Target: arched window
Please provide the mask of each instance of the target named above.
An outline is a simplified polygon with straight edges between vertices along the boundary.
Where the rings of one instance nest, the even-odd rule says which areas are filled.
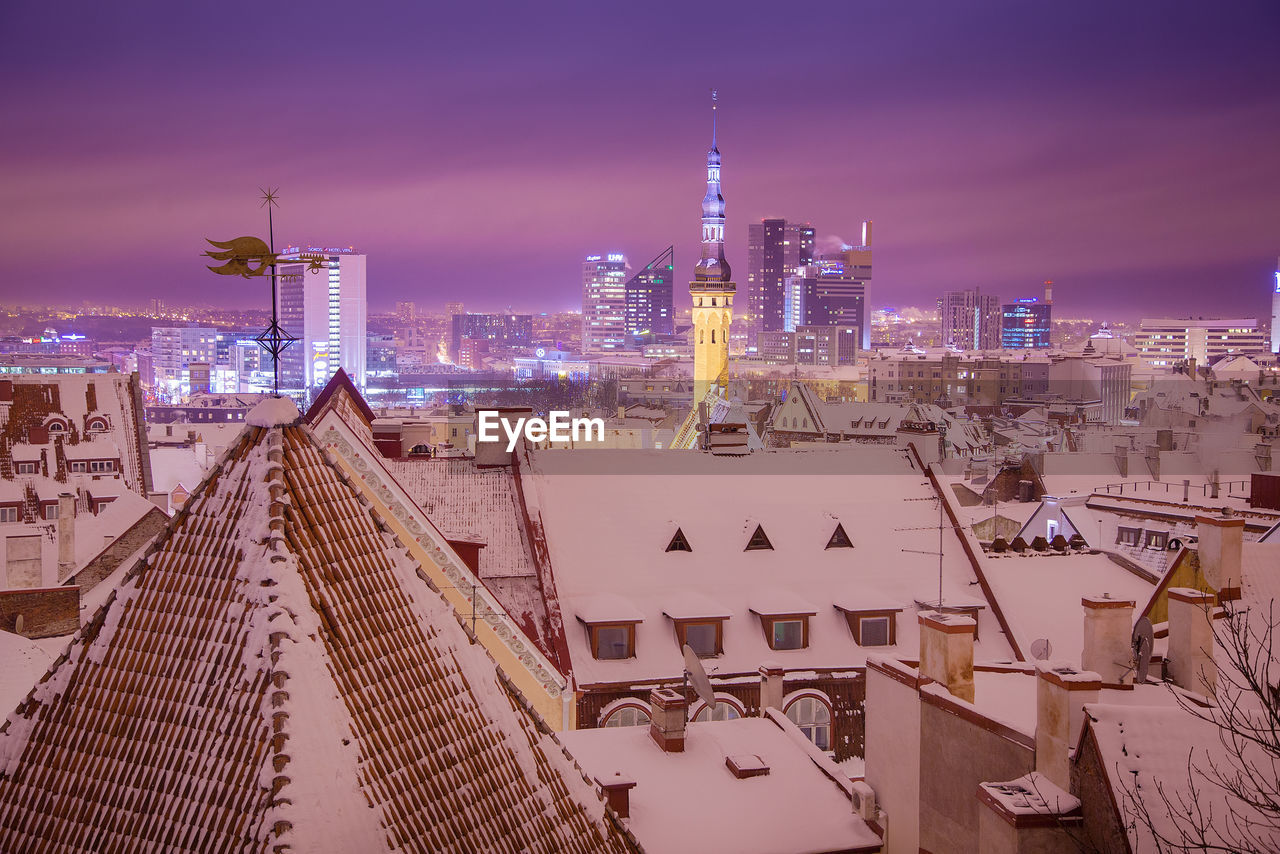
[[[822,695],[813,692],[794,695],[790,701],[785,704],[784,713],[804,734],[815,746],[824,751],[831,749],[831,710],[829,704]]]
[[[737,699],[729,695],[717,693],[715,697],[717,702],[714,710],[705,703],[700,701],[695,708],[692,719],[697,722],[733,720],[743,717],[745,713],[743,707]]]
[[[705,329],[699,329],[699,339],[698,344],[705,344]]]
[[[47,428],[50,433],[60,433],[65,432],[66,426],[62,421],[55,419],[48,423]]]
[[[651,719],[648,707],[635,700],[622,700],[610,704],[602,711],[600,727],[609,727],[641,726],[649,724]]]
[[[88,431],[99,432],[105,431],[109,428],[106,419],[101,417],[93,417],[87,423],[87,427]]]
[[[711,343],[714,344],[716,343],[715,334],[715,330],[714,327],[711,331]]]

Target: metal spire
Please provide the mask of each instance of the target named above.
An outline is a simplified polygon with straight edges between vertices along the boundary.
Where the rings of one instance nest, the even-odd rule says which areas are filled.
[[[712,126],[712,147],[714,150],[717,146],[716,139],[716,131],[717,97],[718,93],[716,89],[712,88],[711,90],[712,102],[712,117],[713,121]]]

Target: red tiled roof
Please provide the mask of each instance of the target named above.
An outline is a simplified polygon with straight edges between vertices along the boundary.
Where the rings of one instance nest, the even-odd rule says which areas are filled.
[[[0,850],[309,850],[624,851],[634,846],[581,772],[443,600],[317,445],[306,426],[251,428],[173,520],[149,559],[139,563],[23,704],[0,728]]]

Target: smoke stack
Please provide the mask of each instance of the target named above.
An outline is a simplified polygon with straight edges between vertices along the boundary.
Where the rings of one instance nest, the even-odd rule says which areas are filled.
[[[974,638],[976,631],[976,620],[967,616],[934,612],[921,612],[918,617],[920,628],[920,675],[943,685],[953,696],[971,703],[975,697],[973,673]]]
[[[1200,567],[1206,580],[1218,593],[1218,602],[1240,599],[1242,568],[1242,548],[1245,519],[1231,515],[1231,508],[1224,508],[1224,515],[1215,517],[1197,515],[1195,519],[1198,542],[1197,548]]]
[[[650,735],[664,752],[683,752],[688,701],[684,695],[677,691],[667,688],[653,690],[650,695],[651,717]]]
[[[1044,283],[1044,303],[1047,305],[1052,305],[1052,292],[1053,282],[1047,279]]]
[[[862,229],[862,245],[865,247],[870,247],[872,238],[872,220],[867,220],[863,222]]]
[[[1070,790],[1069,751],[1073,746],[1083,723],[1085,704],[1097,703],[1101,686],[1101,679],[1097,673],[1079,670],[1065,663],[1037,662],[1037,705],[1035,770],[1064,790]]]
[[[75,518],[76,512],[75,497],[69,493],[61,493],[59,497],[59,510],[57,527],[59,558],[58,556],[59,576],[59,582],[75,569]]]
[[[758,670],[761,676],[760,703],[760,713],[762,717],[766,715],[766,709],[773,708],[781,711],[784,694],[784,668],[775,662],[769,661],[763,663]]]
[[[1134,600],[1115,600],[1103,597],[1083,597],[1082,602],[1084,609],[1084,644],[1081,661],[1084,670],[1098,673],[1103,683],[1109,686],[1132,686],[1133,670],[1129,660],[1132,656],[1130,636],[1133,612],[1136,604]]]
[[[1190,588],[1169,588],[1168,593],[1168,663],[1170,677],[1176,685],[1196,694],[1212,695],[1216,688],[1216,671],[1213,659],[1214,643],[1212,612],[1214,597],[1210,594]]]

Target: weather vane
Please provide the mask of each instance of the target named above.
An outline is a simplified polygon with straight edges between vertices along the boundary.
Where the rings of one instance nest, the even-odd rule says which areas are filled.
[[[280,260],[274,249],[273,207],[278,206],[278,188],[261,188],[261,206],[268,209],[269,240],[265,242],[256,237],[244,236],[223,242],[206,239],[217,251],[205,251],[204,255],[214,260],[225,262],[220,265],[207,267],[213,272],[222,275],[237,275],[245,278],[262,277],[270,270],[272,286],[271,292],[272,314],[271,324],[254,340],[273,358],[274,392],[279,395],[280,354],[298,339],[280,326],[278,318],[277,279],[276,265]],[[309,272],[317,272],[323,268],[325,262],[319,257],[290,259],[306,264]]]

